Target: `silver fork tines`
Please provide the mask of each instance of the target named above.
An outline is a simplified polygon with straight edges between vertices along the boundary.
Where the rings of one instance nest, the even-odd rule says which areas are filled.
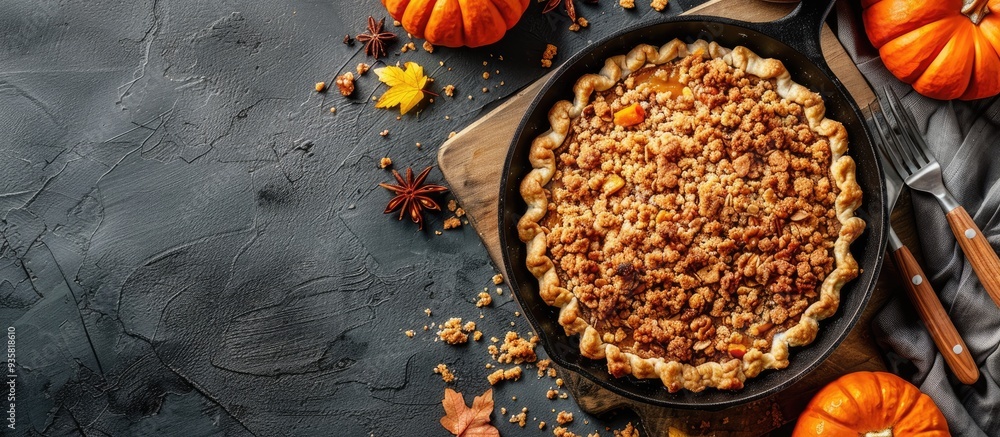
[[[878,116],[874,117],[880,139],[880,149],[889,159],[894,169],[904,178],[907,185],[914,189],[926,192],[936,197],[946,211],[950,211],[960,206],[944,186],[941,175],[941,167],[930,151],[909,111],[903,108],[899,99],[891,88],[884,87],[884,95],[887,105],[882,105],[886,123],[882,125]]]
[[[904,182],[911,188],[932,194],[939,202],[944,211],[950,228],[963,252],[983,286],[996,305],[1000,308],[1000,258],[980,229],[968,213],[954,198],[943,185],[941,166],[931,153],[916,127],[916,123],[902,106],[898,98],[890,88],[884,87],[884,95],[887,105],[882,105],[882,114],[885,118],[884,124],[876,112],[873,116],[880,141],[878,141],[880,152],[887,157],[896,171],[904,178]]]

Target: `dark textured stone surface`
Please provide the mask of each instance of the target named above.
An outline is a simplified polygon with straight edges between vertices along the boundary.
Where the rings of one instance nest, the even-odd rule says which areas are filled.
[[[446,215],[429,215],[425,231],[381,213],[390,195],[375,185],[391,177],[376,165],[381,156],[390,156],[398,168],[433,165],[437,147],[496,103],[547,72],[537,64],[547,41],[559,45],[562,60],[601,36],[660,15],[641,2],[634,11],[624,11],[612,0],[577,5],[591,28],[572,34],[563,15],[542,16],[534,1],[523,19],[500,44],[480,49],[439,49],[398,54],[406,35],[392,45],[386,62],[417,61],[435,80],[432,91],[456,84],[456,98],[439,97],[416,115],[376,109],[370,99],[385,90],[372,73],[360,78],[353,98],[312,91],[313,84],[367,61],[359,43],[345,47],[342,36],[362,32],[367,15],[386,16],[378,1],[199,2],[190,0],[94,1],[0,0],[0,325],[17,329],[17,427],[4,435],[448,435],[439,424],[444,384],[431,368],[446,362],[459,378],[452,386],[470,399],[487,388],[488,339],[512,329],[527,335],[529,329],[507,291],[482,312],[473,302],[496,272],[474,230],[467,226],[435,235]],[[529,427],[521,429],[496,413],[493,419],[504,435],[550,434],[558,410],[574,411],[577,418],[569,429],[583,434],[626,423],[630,417],[593,418],[582,413],[572,401],[544,399],[554,381],[528,370],[521,381],[496,387],[497,406],[515,413],[528,406]],[[444,345],[421,327],[450,317],[476,321],[485,339],[458,347]],[[676,14],[698,1],[673,0],[666,14]],[[549,423],[545,432],[537,431],[537,420]]]

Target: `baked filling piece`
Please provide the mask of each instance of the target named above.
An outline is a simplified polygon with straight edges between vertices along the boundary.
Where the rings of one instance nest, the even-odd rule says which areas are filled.
[[[853,214],[862,201],[853,159],[847,156],[847,134],[842,124],[826,118],[822,97],[793,82],[780,61],[761,58],[742,46],[731,50],[701,41],[688,45],[676,40],[661,47],[640,45],[626,55],[609,58],[600,73],[582,76],[574,86],[575,101],[559,101],[549,112],[551,129],[534,140],[529,154],[533,169],[522,182],[521,193],[529,208],[517,226],[522,240],[528,245],[527,267],[539,281],[541,298],[560,309],[559,321],[569,335],[580,334],[580,350],[585,357],[605,360],[612,375],[661,379],[667,390],[740,389],[747,377],[788,365],[788,347],[810,344],[819,329],[818,321],[836,313],[842,285],[860,272],[848,248],[864,228],[864,222]]]

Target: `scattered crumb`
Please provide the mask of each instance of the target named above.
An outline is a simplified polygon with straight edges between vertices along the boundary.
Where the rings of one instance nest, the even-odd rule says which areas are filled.
[[[538,360],[536,364],[537,368],[537,372],[539,379],[545,375],[545,371],[548,369],[551,364],[551,359],[544,359],[542,360]]]
[[[424,331],[428,331],[429,330],[429,326],[428,325],[424,325],[423,328]]]
[[[503,289],[498,287],[496,290],[495,290],[498,295],[502,295],[503,293]]]
[[[493,364],[489,363],[486,363],[485,366],[486,369],[492,369],[494,367]]]
[[[463,217],[465,214],[465,210],[461,208],[458,208],[454,211],[457,217]]]
[[[447,230],[456,228],[461,227],[462,223],[457,217],[450,217],[444,221],[443,228]]]
[[[500,411],[501,415],[506,415],[507,413],[507,409],[505,407],[501,407]]]
[[[386,129],[382,131],[381,130],[380,135],[384,137],[388,135],[390,130]]]
[[[535,362],[537,359],[534,349],[539,339],[535,335],[529,340],[522,339],[516,332],[510,331],[505,336],[504,342],[500,347],[497,353],[490,352],[498,362],[519,364],[525,362]]]
[[[585,28],[589,26],[589,22],[586,18],[582,17],[577,18],[577,22],[581,27]]]
[[[626,9],[633,9],[635,6],[635,1],[633,0],[619,0],[619,5]]]
[[[552,44],[547,44],[545,49],[542,55],[541,65],[546,68],[550,68],[552,64],[551,60],[557,55],[557,47]]]
[[[456,200],[453,199],[448,201],[447,208],[448,210],[454,212],[457,208],[457,204]]]
[[[557,372],[555,368],[549,368],[547,371],[549,377],[554,378],[557,376]]]
[[[345,96],[349,96],[353,93],[355,88],[354,81],[354,74],[351,72],[346,72],[336,78],[336,84],[341,95]]]
[[[433,372],[441,375],[443,381],[447,383],[454,382],[455,378],[454,374],[449,370],[446,364],[440,363],[434,368]]]
[[[392,160],[388,157],[384,157],[380,159],[379,166],[381,169],[385,169],[391,166],[392,164]]]
[[[446,96],[450,97],[454,97],[455,87],[454,85],[450,84],[449,84],[444,87],[444,92]]]
[[[553,400],[557,398],[559,393],[558,390],[553,389],[549,389],[546,393],[546,398]]]
[[[468,321],[470,322],[466,322],[462,327],[462,330],[466,332],[470,332],[475,330],[476,328],[476,323],[472,321]]]
[[[503,278],[502,274],[497,274],[492,277],[492,280],[493,284],[498,285],[503,283]]]
[[[357,64],[356,69],[358,76],[361,76],[368,72],[370,68],[370,65],[366,63],[362,62],[362,63]]]
[[[588,434],[587,437],[600,437],[600,435],[596,430],[595,432]]]
[[[398,27],[402,26],[401,25],[401,22],[397,20],[393,20],[393,26]]]
[[[458,134],[455,131],[451,131],[448,135],[449,140],[450,139],[454,137],[454,136]]]
[[[440,339],[451,345],[466,343],[468,339],[468,335],[463,330],[461,318],[451,318],[440,326],[443,328],[436,333]]]
[[[515,317],[520,317],[520,313],[519,311],[515,311],[514,314]]]
[[[407,330],[406,332],[405,330],[405,335],[410,338],[413,338],[415,335],[415,331],[411,330]]]
[[[480,331],[477,330],[473,332],[473,340],[476,341],[480,341],[483,335],[484,334]]]
[[[511,416],[510,421],[512,423],[516,423],[522,428],[526,425],[527,417],[526,411],[522,411],[521,413],[517,414]]]
[[[669,0],[652,0],[650,6],[655,10],[659,12],[666,8],[668,1]]]
[[[546,422],[542,421],[540,423],[539,421],[538,429],[540,430],[544,430],[546,426]]]
[[[631,422],[628,422],[624,429],[620,430],[614,430],[614,437],[639,437],[639,433],[637,428],[635,428]]]
[[[490,75],[489,72],[485,72],[485,70],[482,74],[483,79],[489,79]]]
[[[553,429],[553,434],[557,437],[579,437],[578,435],[570,431],[563,427],[559,426]]]
[[[569,26],[569,30],[573,32],[578,32],[581,28],[581,26],[577,23],[574,22],[574,23]]]
[[[564,382],[562,378],[557,378],[555,382],[557,386],[562,387],[564,384]]]
[[[482,292],[478,294],[479,299],[476,303],[476,306],[479,307],[489,306],[492,302],[492,296],[486,292]]]
[[[329,110],[329,112],[335,114],[337,110],[336,107],[331,107]]]
[[[410,41],[402,46],[400,50],[401,53],[405,53],[409,51],[415,51],[416,49],[414,42]]]
[[[483,61],[482,65],[485,66],[489,65],[488,64],[488,61]]]
[[[488,87],[483,87],[482,90],[483,93],[487,93],[489,91]]]
[[[426,308],[424,311],[427,316],[430,317],[432,314],[432,312],[430,308]]]
[[[422,44],[422,48],[428,53],[433,53],[433,52],[435,48],[430,42],[426,41]]]
[[[490,340],[492,343],[496,343],[500,341],[499,340],[497,337],[491,337]]]
[[[468,95],[468,100],[472,100],[474,99],[472,95]]]
[[[420,142],[416,142],[415,145],[415,146],[417,149],[421,149],[422,145]]]
[[[559,398],[562,399],[567,399],[569,395],[566,392],[562,392],[559,394]]]
[[[498,369],[486,377],[491,386],[503,381],[513,380],[514,381],[519,380],[522,375],[522,370],[520,366],[517,366],[510,369]]]
[[[317,82],[315,85],[315,91],[318,92],[323,92],[327,89],[326,84],[325,82],[321,81],[322,82]]]
[[[561,426],[565,424],[573,421],[573,414],[564,410],[558,413],[556,420]]]

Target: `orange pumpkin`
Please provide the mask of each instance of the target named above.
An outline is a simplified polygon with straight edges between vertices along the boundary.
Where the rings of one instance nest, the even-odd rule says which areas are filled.
[[[867,35],[879,52],[885,66],[899,79],[912,85],[915,90],[926,96],[944,100],[957,98],[965,100],[989,97],[1000,93],[1000,0],[863,0],[863,19]]]
[[[407,32],[419,38],[424,38],[432,44],[450,47],[478,47],[499,41],[507,31],[517,23],[529,5],[530,0],[381,0],[394,20],[400,21]]]
[[[816,436],[920,436],[925,437],[950,436],[946,420],[931,398],[910,383],[892,374],[883,372],[854,372],[846,375],[830,383],[816,394],[800,416],[793,432],[793,437]]]

